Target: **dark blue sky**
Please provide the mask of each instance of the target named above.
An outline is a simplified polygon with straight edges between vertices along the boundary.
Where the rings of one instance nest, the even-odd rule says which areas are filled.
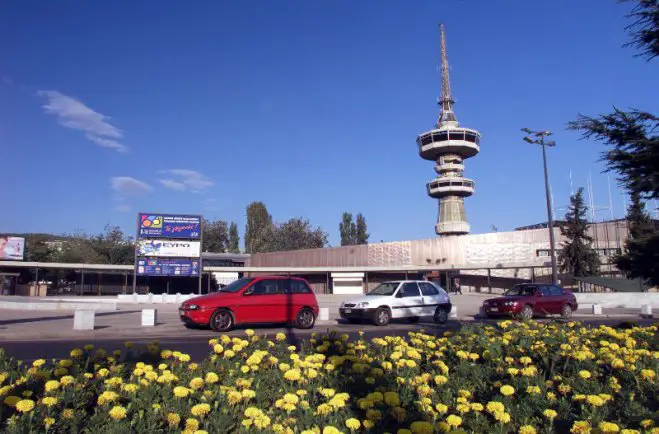
[[[106,223],[118,224],[132,234],[138,210],[183,213],[188,212],[237,221],[243,232],[245,205],[254,200],[263,200],[277,221],[303,215],[329,232],[331,243],[338,244],[338,224],[343,210],[365,213],[373,241],[433,238],[438,204],[425,195],[425,183],[434,177],[433,163],[419,159],[414,138],[432,127],[438,114],[436,98],[440,91],[438,22],[445,23],[456,113],[462,125],[482,131],[481,154],[466,161],[466,175],[477,182],[476,194],[465,202],[473,233],[489,232],[492,225],[502,230],[546,220],[540,148],[523,143],[520,127],[554,130],[558,147],[549,151],[550,175],[557,207],[568,203],[570,169],[576,186],[584,184],[592,171],[596,205],[608,205],[607,181],[598,158],[601,145],[580,140],[564,126],[578,114],[608,113],[613,105],[657,111],[656,65],[634,57],[634,50],[624,47],[627,5],[611,0],[495,1],[266,1],[126,2],[4,2],[0,16],[0,190],[3,206],[0,215],[0,231],[100,231]],[[613,189],[615,215],[623,215],[621,191]]]

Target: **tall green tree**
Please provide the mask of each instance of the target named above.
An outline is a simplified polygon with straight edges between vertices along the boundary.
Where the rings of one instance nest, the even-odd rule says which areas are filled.
[[[607,166],[607,170],[617,172],[619,181],[636,200],[659,198],[659,118],[651,113],[636,109],[625,112],[614,107],[613,113],[593,117],[578,115],[577,119],[569,124],[570,129],[581,131],[584,138],[590,138],[605,144],[607,148],[601,155]],[[659,55],[659,0],[620,0],[625,3],[634,3],[635,5],[627,17],[632,19],[631,25],[626,26],[632,40],[624,45],[634,47],[639,51],[638,55],[645,57],[650,61]],[[653,234],[634,239],[632,234],[628,246],[628,252],[620,261],[619,265],[632,275],[648,280],[651,284],[659,285],[659,280],[656,269],[647,264],[657,264],[656,256],[659,249],[659,234]]]
[[[272,218],[263,202],[258,201],[250,203],[247,207],[246,212],[247,220],[245,234],[245,248],[247,253],[257,253],[265,251],[269,242],[273,236],[274,230]]]
[[[229,236],[228,251],[232,253],[240,253],[240,237],[238,231],[238,227],[235,222],[231,222],[229,229]]]
[[[583,199],[583,188],[579,188],[577,192],[570,197],[570,205],[565,217],[565,223],[561,228],[561,232],[566,239],[559,253],[558,259],[560,266],[562,272],[577,277],[598,275],[600,263],[599,257],[592,247],[593,238],[587,234],[589,226],[586,216],[587,208]]]
[[[345,211],[342,215],[342,220],[339,225],[341,241],[341,246],[352,245],[357,244],[357,227],[353,219],[353,214]]]
[[[654,285],[659,285],[659,238],[653,222],[645,209],[645,205],[638,194],[632,193],[631,198],[631,204],[628,209],[627,217],[629,228],[629,236],[625,243],[625,252],[615,258],[615,263],[618,269],[626,274],[629,278],[642,278],[648,280]]]
[[[92,249],[101,263],[110,264],[120,264],[124,265],[134,263],[134,247],[133,240],[124,234],[122,230],[117,226],[107,225],[102,233],[92,236],[83,236],[90,245]]]
[[[202,250],[208,252],[223,253],[228,250],[229,242],[229,234],[227,222],[222,220],[209,221],[204,219],[203,230],[203,243]]]
[[[299,218],[293,218],[275,228],[273,236],[266,247],[266,251],[285,251],[317,248],[321,248],[327,245],[328,234],[319,227],[313,228],[309,220],[297,217]]]
[[[356,244],[367,244],[370,236],[367,231],[367,226],[366,219],[360,212],[356,217]]]

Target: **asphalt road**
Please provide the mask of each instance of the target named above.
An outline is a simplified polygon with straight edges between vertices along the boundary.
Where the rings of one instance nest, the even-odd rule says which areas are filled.
[[[143,346],[158,339],[162,349],[176,350],[189,354],[193,360],[201,360],[209,354],[208,340],[219,335],[210,330],[200,329],[185,329],[183,333],[157,335],[125,337],[100,337],[75,339],[15,340],[0,342],[0,346],[8,356],[28,362],[41,358],[67,358],[72,348],[79,348],[86,344],[92,344],[96,347],[111,351],[124,348],[124,344],[128,339],[137,347]],[[427,333],[440,335],[447,330],[457,330],[468,324],[496,324],[495,320],[474,321],[469,322],[450,320],[446,325],[440,325],[427,321],[422,321],[417,324],[410,324],[406,322],[396,322],[384,327],[378,327],[368,324],[357,325],[347,324],[317,325],[313,330],[301,330],[285,327],[252,327],[259,336],[273,337],[277,332],[284,332],[290,344],[297,344],[310,337],[312,333],[323,334],[331,331],[340,334],[346,333],[355,338],[361,330],[366,338],[390,335],[404,335],[411,331],[416,332],[423,330]],[[574,319],[584,324],[595,326],[602,324],[614,326],[631,318]],[[639,325],[659,324],[658,319],[630,319]],[[231,336],[244,336],[245,327],[226,333]]]

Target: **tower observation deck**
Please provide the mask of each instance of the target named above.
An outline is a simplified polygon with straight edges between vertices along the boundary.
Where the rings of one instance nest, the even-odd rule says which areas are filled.
[[[472,195],[475,190],[475,182],[463,176],[465,159],[475,156],[480,150],[480,133],[476,130],[460,127],[453,110],[454,101],[451,96],[445,34],[443,24],[440,28],[441,38],[441,57],[442,91],[441,96],[438,100],[441,110],[438,120],[433,130],[421,134],[416,138],[421,158],[436,162],[435,170],[438,176],[426,184],[428,196],[439,199],[438,219],[435,229],[437,235],[460,235],[469,233],[470,227],[467,221],[464,204],[464,198]]]

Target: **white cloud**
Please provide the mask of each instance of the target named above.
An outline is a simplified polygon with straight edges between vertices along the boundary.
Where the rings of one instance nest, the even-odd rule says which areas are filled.
[[[216,184],[209,178],[197,171],[188,169],[170,169],[159,172],[162,174],[166,174],[171,176],[176,179],[169,178],[161,179],[160,183],[167,188],[178,191],[184,191],[189,190],[195,192],[199,192]]]
[[[112,189],[119,193],[127,195],[134,195],[148,193],[152,191],[153,187],[146,183],[137,179],[132,177],[123,176],[119,176],[110,178],[110,182]]]
[[[42,106],[47,114],[57,116],[59,124],[65,127],[85,132],[85,137],[97,145],[117,150],[119,152],[127,152],[129,148],[118,141],[123,138],[123,132],[118,128],[107,121],[111,118],[91,109],[81,102],[73,98],[56,91],[39,91],[38,95],[46,99],[46,103]]]

